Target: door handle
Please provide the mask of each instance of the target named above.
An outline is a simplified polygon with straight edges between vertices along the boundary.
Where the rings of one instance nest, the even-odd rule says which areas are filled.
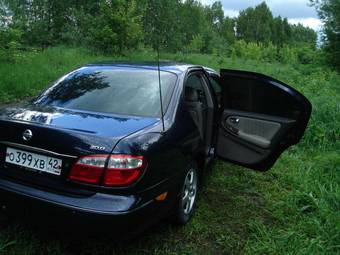
[[[230,131],[236,135],[238,135],[239,129],[238,130],[237,125],[240,121],[240,119],[236,117],[228,117],[225,121],[224,127],[228,129]]]
[[[229,121],[234,124],[238,124],[240,120],[240,119],[236,117],[233,117],[229,118]]]
[[[226,122],[225,127],[235,134],[238,134],[239,130],[228,123],[227,124]]]

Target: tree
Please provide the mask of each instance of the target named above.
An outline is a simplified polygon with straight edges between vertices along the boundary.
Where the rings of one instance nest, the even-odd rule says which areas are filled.
[[[289,43],[291,39],[291,25],[289,25],[288,21],[285,17],[283,20],[280,16],[273,18],[272,33],[272,43],[281,47],[284,45]]]
[[[270,10],[265,2],[263,2],[254,8],[248,8],[240,12],[239,16],[236,21],[237,35],[239,39],[243,39],[247,42],[268,43],[272,40],[272,29],[271,27],[273,23],[273,16]]]
[[[218,29],[222,26],[224,19],[224,14],[223,7],[220,1],[217,1],[213,3],[210,8],[211,12],[210,11],[211,15],[210,20],[211,24],[215,25],[217,28]]]
[[[210,5],[204,5],[198,0],[71,0],[0,0],[0,28],[5,29],[3,17],[12,17],[12,22],[5,27],[23,31],[21,42],[26,45],[39,46],[43,48],[59,44],[67,44],[87,46],[100,51],[121,54],[142,44],[146,46],[170,52],[190,51],[200,53],[212,53],[230,55],[237,40],[242,40],[246,43],[255,43],[248,46],[255,51],[259,50],[255,44],[277,49],[288,45],[299,45],[307,43],[314,46],[316,39],[316,33],[312,30],[301,25],[290,25],[286,18],[274,17],[265,2],[253,8],[242,10],[238,18],[225,17],[221,1],[216,1]]]
[[[6,27],[8,28],[4,29],[0,29],[0,58],[2,58],[6,60],[11,62],[16,61],[16,60],[18,53],[18,49],[20,46],[21,37],[22,33],[20,30]]]
[[[201,52],[203,47],[204,47],[204,43],[203,39],[201,35],[197,35],[197,36],[195,35],[192,40],[188,46],[188,48],[189,52],[194,53],[199,53]]]
[[[223,37],[228,44],[231,44],[236,40],[234,26],[235,28],[235,19],[227,17],[225,17],[222,24],[220,32],[222,37]]]
[[[322,20],[324,24],[324,35],[323,40],[324,44],[324,48],[330,63],[336,68],[340,70],[340,0],[311,0],[311,2],[316,8],[319,16]]]
[[[181,10],[182,10],[181,15],[182,24],[181,29],[181,33],[184,39],[184,44],[187,44],[193,40],[198,37],[202,40],[202,44],[200,44],[200,53],[210,53],[214,44],[215,39],[217,36],[215,30],[213,26],[213,15],[211,11],[210,6],[206,7],[202,6],[201,2],[188,0],[183,3]]]
[[[64,24],[67,10],[69,6],[68,1],[64,0],[59,1],[53,0],[49,1],[45,0],[4,0],[4,1],[13,13],[12,19],[13,21],[13,26],[20,28],[24,32],[23,36],[27,44],[34,44],[44,46],[50,45],[58,39],[58,34],[60,33],[61,25]]]
[[[0,0],[0,29],[4,27],[6,23],[7,12],[5,4],[2,0]]]
[[[291,37],[291,44],[295,46],[307,45],[312,48],[315,48],[316,44],[317,36],[316,32],[312,29],[307,27],[305,27],[301,24],[296,24],[298,25],[291,25],[291,32],[292,30]]]
[[[172,52],[180,51],[183,47],[184,42],[187,40],[187,45],[192,38],[187,35],[183,29],[187,24],[182,20],[183,16],[182,14],[186,12],[186,7],[184,3],[181,9],[182,3],[178,0],[142,0],[139,4],[144,11],[143,19],[143,26],[145,34],[145,44],[150,46],[154,49],[164,50]]]
[[[93,47],[106,52],[122,53],[127,50],[136,48],[143,39],[141,17],[136,11],[136,1],[132,0],[126,1],[122,0],[118,1],[117,0],[113,1],[102,0],[100,3],[100,10],[96,17],[91,17],[93,18],[89,28],[89,41]]]
[[[215,42],[220,41],[223,45],[220,47],[224,47],[231,44],[235,41],[235,30],[234,32],[235,21],[234,19],[227,17],[224,16],[223,6],[222,5],[220,1],[215,1],[211,6],[206,8],[206,14],[209,24],[206,24],[211,27],[213,31],[212,31],[214,39],[213,41]]]
[[[57,44],[62,42],[63,35],[67,28],[75,24],[75,13],[79,10],[85,10],[89,12],[91,6],[96,5],[98,6],[98,1],[85,0],[81,1],[75,0],[2,0],[13,14],[12,17],[13,26],[20,29],[24,32],[23,37],[27,44],[45,47]]]

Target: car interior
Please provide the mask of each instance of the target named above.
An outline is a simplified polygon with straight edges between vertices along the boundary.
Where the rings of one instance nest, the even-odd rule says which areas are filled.
[[[203,76],[203,74],[199,72],[197,72],[190,74],[185,84],[185,102],[188,110],[192,118],[200,133],[202,140],[206,142],[205,151],[206,155],[208,154],[211,147],[212,136],[213,128],[213,111],[214,107],[212,98],[208,92],[207,82]]]
[[[284,150],[288,146],[294,144],[300,139],[310,114],[310,107],[308,101],[291,88],[284,84],[269,77],[253,73],[231,70],[222,70],[221,73],[223,88],[222,94],[223,108],[219,130],[217,149],[217,155],[223,158],[240,163],[245,166],[254,169],[263,171],[268,170],[278,157]]]

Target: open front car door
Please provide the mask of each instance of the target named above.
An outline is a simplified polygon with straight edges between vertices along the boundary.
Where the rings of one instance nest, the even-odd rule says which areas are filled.
[[[311,112],[311,104],[306,97],[294,89],[284,83],[267,76],[261,74],[250,72],[222,69],[220,72],[220,81],[222,88],[223,110],[220,121],[217,139],[216,152],[220,158],[255,170],[265,171],[270,169],[282,152],[290,146],[299,142],[306,128]]]

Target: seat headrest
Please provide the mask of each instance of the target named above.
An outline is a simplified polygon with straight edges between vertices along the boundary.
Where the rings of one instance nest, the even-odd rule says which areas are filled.
[[[185,90],[185,101],[193,102],[197,102],[199,98],[198,95],[197,90],[190,87],[186,87]]]

